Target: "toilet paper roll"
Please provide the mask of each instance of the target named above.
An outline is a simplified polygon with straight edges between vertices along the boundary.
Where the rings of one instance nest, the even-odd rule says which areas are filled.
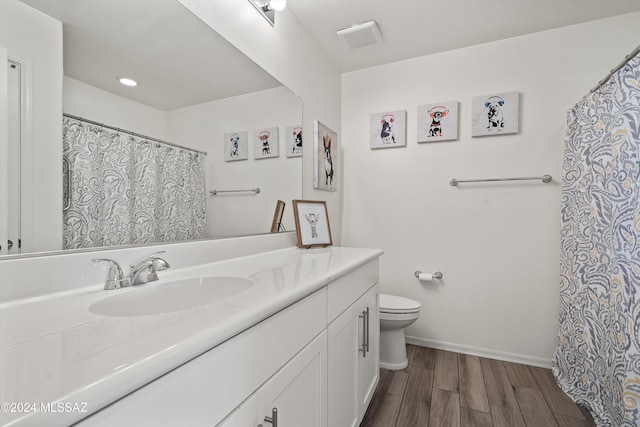
[[[427,273],[419,273],[418,275],[418,279],[421,281],[432,281],[434,278],[433,274]]]

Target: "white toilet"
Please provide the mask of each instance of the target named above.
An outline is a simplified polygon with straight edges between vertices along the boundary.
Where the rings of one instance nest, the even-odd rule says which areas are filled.
[[[407,298],[393,295],[383,294],[379,294],[380,333],[380,367],[389,370],[397,370],[405,368],[408,364],[404,331],[405,328],[415,322],[419,317],[421,304],[417,301]]]

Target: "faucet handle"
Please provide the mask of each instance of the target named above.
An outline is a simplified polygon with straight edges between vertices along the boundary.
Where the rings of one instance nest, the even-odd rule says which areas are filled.
[[[115,261],[110,259],[103,258],[91,259],[96,264],[101,262],[105,262],[109,263],[109,268],[106,279],[104,289],[109,290],[121,288],[130,286],[131,282],[129,278],[124,276],[124,274],[119,264]]]
[[[167,251],[158,251],[149,256],[148,259],[152,261],[152,264],[155,271],[161,271],[171,267],[170,266],[168,262],[162,258],[158,257],[157,255],[165,253]]]

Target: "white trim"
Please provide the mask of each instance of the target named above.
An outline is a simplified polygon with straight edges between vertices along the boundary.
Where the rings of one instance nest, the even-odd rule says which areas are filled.
[[[551,360],[542,358],[535,357],[513,353],[463,345],[433,340],[410,336],[406,336],[406,342],[413,345],[449,351],[476,356],[516,363],[545,368],[549,369],[552,365]]]
[[[383,369],[390,370],[401,370],[407,367],[408,365],[408,360],[403,363],[399,364],[393,364],[381,362],[379,362],[379,367]]]
[[[6,206],[8,202],[8,188],[6,172],[8,163],[8,133],[7,129],[8,113],[8,99],[7,95],[8,79],[8,53],[6,48],[0,46],[0,206]],[[0,214],[0,255],[7,254],[6,244],[8,237],[8,225],[6,212],[2,211]]]
[[[33,164],[34,155],[33,136],[33,103],[32,99],[33,87],[33,62],[29,59],[13,55],[9,55],[9,59],[20,64],[21,76],[21,86],[20,90],[21,102],[21,108],[20,115],[21,127],[20,131],[21,173],[20,180],[21,184],[20,191],[20,237],[22,241],[22,247],[19,253],[36,251],[32,246],[35,239],[33,235],[34,225],[34,202],[33,198],[36,194],[33,184],[33,178],[36,174]],[[25,242],[27,248],[25,251]]]

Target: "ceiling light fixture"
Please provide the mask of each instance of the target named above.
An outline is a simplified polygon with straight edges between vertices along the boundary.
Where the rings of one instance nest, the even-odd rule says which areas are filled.
[[[121,84],[132,87],[135,86],[137,86],[138,82],[133,79],[128,77],[120,76],[117,79]]]
[[[284,10],[286,7],[286,0],[248,0],[261,14],[272,26],[275,24],[275,12]]]

